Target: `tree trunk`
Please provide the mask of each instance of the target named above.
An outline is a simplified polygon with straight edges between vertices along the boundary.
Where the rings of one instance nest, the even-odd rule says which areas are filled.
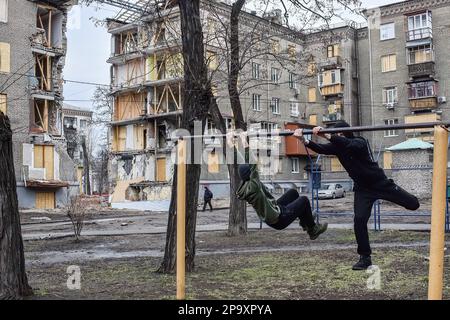
[[[89,162],[89,157],[87,152],[86,143],[86,137],[82,135],[82,139],[81,143],[83,152],[83,166],[85,186],[85,192],[87,195],[91,195],[90,177]]]
[[[12,132],[10,126],[9,119],[0,112],[0,171],[2,174],[0,176],[0,299],[14,299],[33,294],[32,289],[28,283],[25,266],[24,254],[16,187],[16,181],[14,167],[12,148]]]
[[[208,72],[205,60],[202,27],[200,17],[200,0],[191,0],[189,1],[179,1],[181,27],[182,33],[182,49],[184,61],[184,71],[183,110],[181,128],[189,130],[190,134],[194,134],[194,121],[201,121],[203,129],[209,108],[210,84],[208,80]],[[199,185],[201,166],[197,164],[188,164],[186,172],[186,253],[186,270],[189,272],[194,270],[195,246],[195,238]],[[171,201],[170,205],[164,258],[158,271],[168,273],[173,272],[176,264],[176,180],[177,168],[175,167],[173,180]],[[193,163],[201,163],[193,155],[191,157]]]
[[[230,68],[228,85],[228,89],[230,98],[230,104],[233,111],[236,129],[247,131],[247,126],[243,116],[242,108],[238,88],[238,79],[241,68],[240,61],[239,34],[239,16],[246,1],[244,0],[238,0],[232,5],[232,9],[230,19]],[[238,166],[235,162],[233,165],[229,165],[230,181],[230,209],[229,218],[228,235],[232,236],[246,234],[247,230],[246,203],[238,199],[235,194],[240,182],[240,178],[238,174]]]

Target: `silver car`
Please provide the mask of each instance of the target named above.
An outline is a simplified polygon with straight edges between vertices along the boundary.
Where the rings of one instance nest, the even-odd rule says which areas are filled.
[[[344,189],[341,184],[335,183],[331,183],[327,184],[324,184],[320,190],[319,188],[318,195],[319,199],[333,199],[342,197],[342,198],[346,196],[346,193]]]

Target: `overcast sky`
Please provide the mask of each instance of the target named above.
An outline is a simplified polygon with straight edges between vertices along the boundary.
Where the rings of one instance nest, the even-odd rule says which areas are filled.
[[[99,7],[94,5],[89,7],[76,6],[71,12],[69,18],[67,37],[68,37],[68,48],[66,60],[66,65],[64,69],[64,79],[103,84],[109,84],[110,66],[106,62],[110,54],[110,38],[104,27],[95,25],[91,18],[102,19],[113,16],[117,13],[117,9],[110,7]],[[91,109],[92,105],[92,95],[95,89],[95,85],[76,84],[67,82],[64,87],[64,95],[66,103]],[[362,0],[363,7],[368,8],[396,2],[391,0]]]

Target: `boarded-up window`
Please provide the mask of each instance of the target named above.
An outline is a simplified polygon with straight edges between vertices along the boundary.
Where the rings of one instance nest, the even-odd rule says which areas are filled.
[[[134,128],[134,149],[137,150],[141,150],[145,149],[145,139],[146,139],[145,135],[146,131],[143,126],[139,125],[136,125]]]
[[[8,0],[0,0],[0,22],[4,22],[4,23],[8,22]]]
[[[166,180],[166,159],[164,158],[160,158],[162,159],[157,159],[157,175],[156,180],[159,182],[165,182]]]
[[[0,94],[0,112],[3,112],[6,116],[7,112],[7,95],[5,94]]]
[[[208,154],[208,172],[211,173],[219,173],[219,156],[217,152],[212,152]]]
[[[36,192],[35,199],[35,204],[37,209],[54,209],[55,207],[55,193],[53,192]]]
[[[317,67],[315,62],[309,62],[308,65],[307,75],[310,76],[312,76],[316,74]]]
[[[115,120],[124,120],[136,118],[145,113],[146,95],[145,93],[135,94],[131,93],[129,94],[125,94],[117,97],[115,101]]]
[[[212,70],[216,70],[218,67],[218,60],[217,55],[216,53],[211,51],[207,51],[206,54],[207,64],[209,69]]]
[[[396,71],[396,54],[392,54],[390,55],[382,56],[381,58],[381,62],[382,72]]]
[[[339,44],[335,44],[333,45],[329,45],[327,48],[327,57],[330,58],[339,56]]]
[[[45,168],[45,180],[54,180],[54,146],[50,145],[34,145],[34,168]]]
[[[274,54],[278,54],[280,51],[280,42],[278,40],[272,39],[271,40],[271,52]]]
[[[344,171],[344,169],[340,162],[338,158],[334,157],[332,157],[331,160],[331,171],[334,172],[339,172]]]
[[[10,71],[10,45],[11,44],[7,43],[0,42],[0,72],[9,73]]]
[[[309,116],[309,124],[312,125],[317,125],[317,115],[315,114],[313,114]]]
[[[309,88],[308,91],[308,102],[316,102],[316,88]]]
[[[288,52],[290,59],[294,61],[296,60],[296,56],[297,52],[296,47],[295,45],[288,45]]]
[[[384,152],[383,157],[384,169],[392,169],[392,153],[390,152]]]

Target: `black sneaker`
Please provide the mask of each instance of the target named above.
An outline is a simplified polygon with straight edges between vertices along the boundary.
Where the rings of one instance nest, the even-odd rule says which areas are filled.
[[[360,256],[360,258],[358,262],[351,268],[354,270],[365,270],[371,266],[372,264],[371,257],[369,256]]]
[[[320,234],[324,233],[327,229],[328,223],[323,223],[325,224],[316,224],[314,227],[307,231],[309,235],[311,240],[313,240],[317,239]]]

